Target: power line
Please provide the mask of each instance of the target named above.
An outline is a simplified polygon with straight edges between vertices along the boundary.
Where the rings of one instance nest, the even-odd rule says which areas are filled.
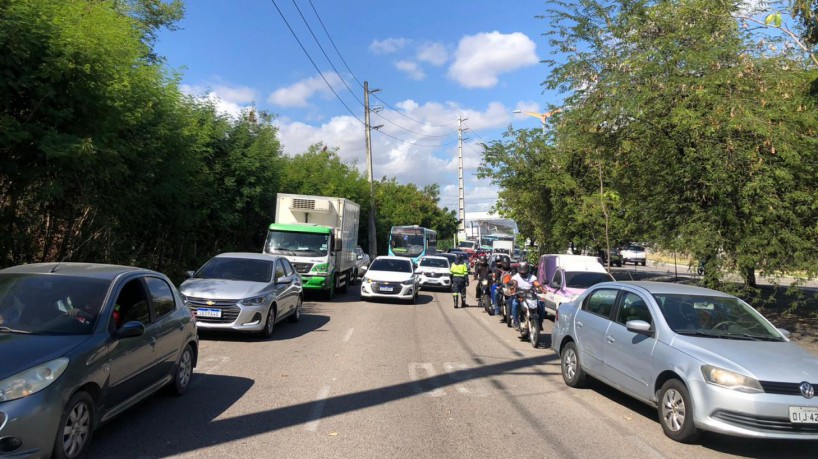
[[[284,21],[291,33],[298,43],[304,53],[335,96],[353,117],[365,126],[365,122],[361,120],[340,97],[316,64],[293,29],[290,25],[283,13],[277,4],[275,0],[271,0],[279,14]]]
[[[309,2],[324,31],[336,52],[344,64],[346,68],[363,89],[363,85],[352,70],[340,52],[328,31],[320,15],[311,0]],[[448,127],[453,126],[456,122],[441,125],[437,125],[423,122],[413,118],[403,113],[399,110],[377,96],[373,94],[373,97],[398,114],[416,123],[431,127]]]

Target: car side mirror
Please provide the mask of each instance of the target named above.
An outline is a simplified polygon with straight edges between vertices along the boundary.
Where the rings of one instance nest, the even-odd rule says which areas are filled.
[[[128,321],[115,331],[115,336],[121,339],[141,336],[145,333],[145,328],[144,324],[138,321]]]
[[[356,258],[357,260],[361,260],[363,259],[363,255],[362,254],[358,254]]]
[[[186,274],[188,278],[192,278],[194,276],[195,272],[196,271],[186,271]]]
[[[629,320],[625,324],[628,331],[635,333],[650,336],[654,335],[651,329],[651,325],[647,322],[642,320]]]

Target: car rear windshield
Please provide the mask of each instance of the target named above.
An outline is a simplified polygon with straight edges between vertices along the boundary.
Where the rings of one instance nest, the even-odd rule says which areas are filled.
[[[418,266],[427,267],[444,268],[448,268],[449,264],[448,260],[444,259],[426,258],[422,258]]]
[[[409,261],[389,259],[376,259],[369,268],[369,271],[378,271],[401,272],[412,273],[412,268],[411,264]]]
[[[644,251],[644,248],[640,246],[639,246],[631,245],[633,246],[629,246],[626,250],[631,251],[635,251],[637,252]]]
[[[613,280],[609,274],[597,272],[566,272],[566,287],[571,288],[588,288],[596,284]]]
[[[49,274],[0,274],[0,332],[13,332],[39,334],[53,334],[70,335],[91,333],[103,306],[110,284],[108,280],[86,277]]]
[[[196,278],[221,279],[267,283],[271,282],[274,264],[272,260],[264,260],[237,258],[216,257],[207,262],[194,276]]]

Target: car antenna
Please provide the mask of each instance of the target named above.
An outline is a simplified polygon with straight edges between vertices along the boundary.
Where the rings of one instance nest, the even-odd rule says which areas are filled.
[[[102,230],[101,228],[100,230],[90,236],[83,242],[81,244],[74,248],[63,258],[51,269],[50,273],[54,273],[60,265],[74,254],[78,250],[93,238],[99,235]]]

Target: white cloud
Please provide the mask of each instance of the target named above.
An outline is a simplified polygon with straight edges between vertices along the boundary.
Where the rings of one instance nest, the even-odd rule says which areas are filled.
[[[397,52],[411,42],[411,40],[404,38],[388,38],[384,40],[373,40],[369,47],[370,51],[375,54],[391,54]]]
[[[414,80],[419,81],[425,79],[426,75],[417,63],[412,61],[401,60],[395,63],[395,67],[402,72],[404,72],[410,78]]]
[[[289,86],[277,89],[268,98],[268,102],[275,105],[283,107],[307,107],[309,104],[309,99],[317,94],[323,97],[331,97],[332,91],[321,76],[317,76],[304,79]],[[329,83],[335,88],[343,82],[337,74],[324,72],[324,76]]]
[[[180,88],[183,93],[190,95],[199,99],[208,101],[213,104],[218,112],[234,118],[238,117],[244,109],[250,107],[255,99],[256,91],[252,88],[241,86],[232,86],[224,84],[220,84],[212,87],[201,85],[181,85]]]
[[[495,31],[490,33],[482,33],[475,35],[463,37],[460,41],[455,56],[455,60],[449,69],[448,76],[466,88],[490,88],[498,84],[498,75],[536,64],[540,61],[536,55],[536,44],[524,34],[518,32],[509,34],[505,34]]]
[[[429,63],[436,66],[442,66],[448,59],[448,53],[444,45],[440,43],[425,43],[418,46],[417,58],[418,60]]]

